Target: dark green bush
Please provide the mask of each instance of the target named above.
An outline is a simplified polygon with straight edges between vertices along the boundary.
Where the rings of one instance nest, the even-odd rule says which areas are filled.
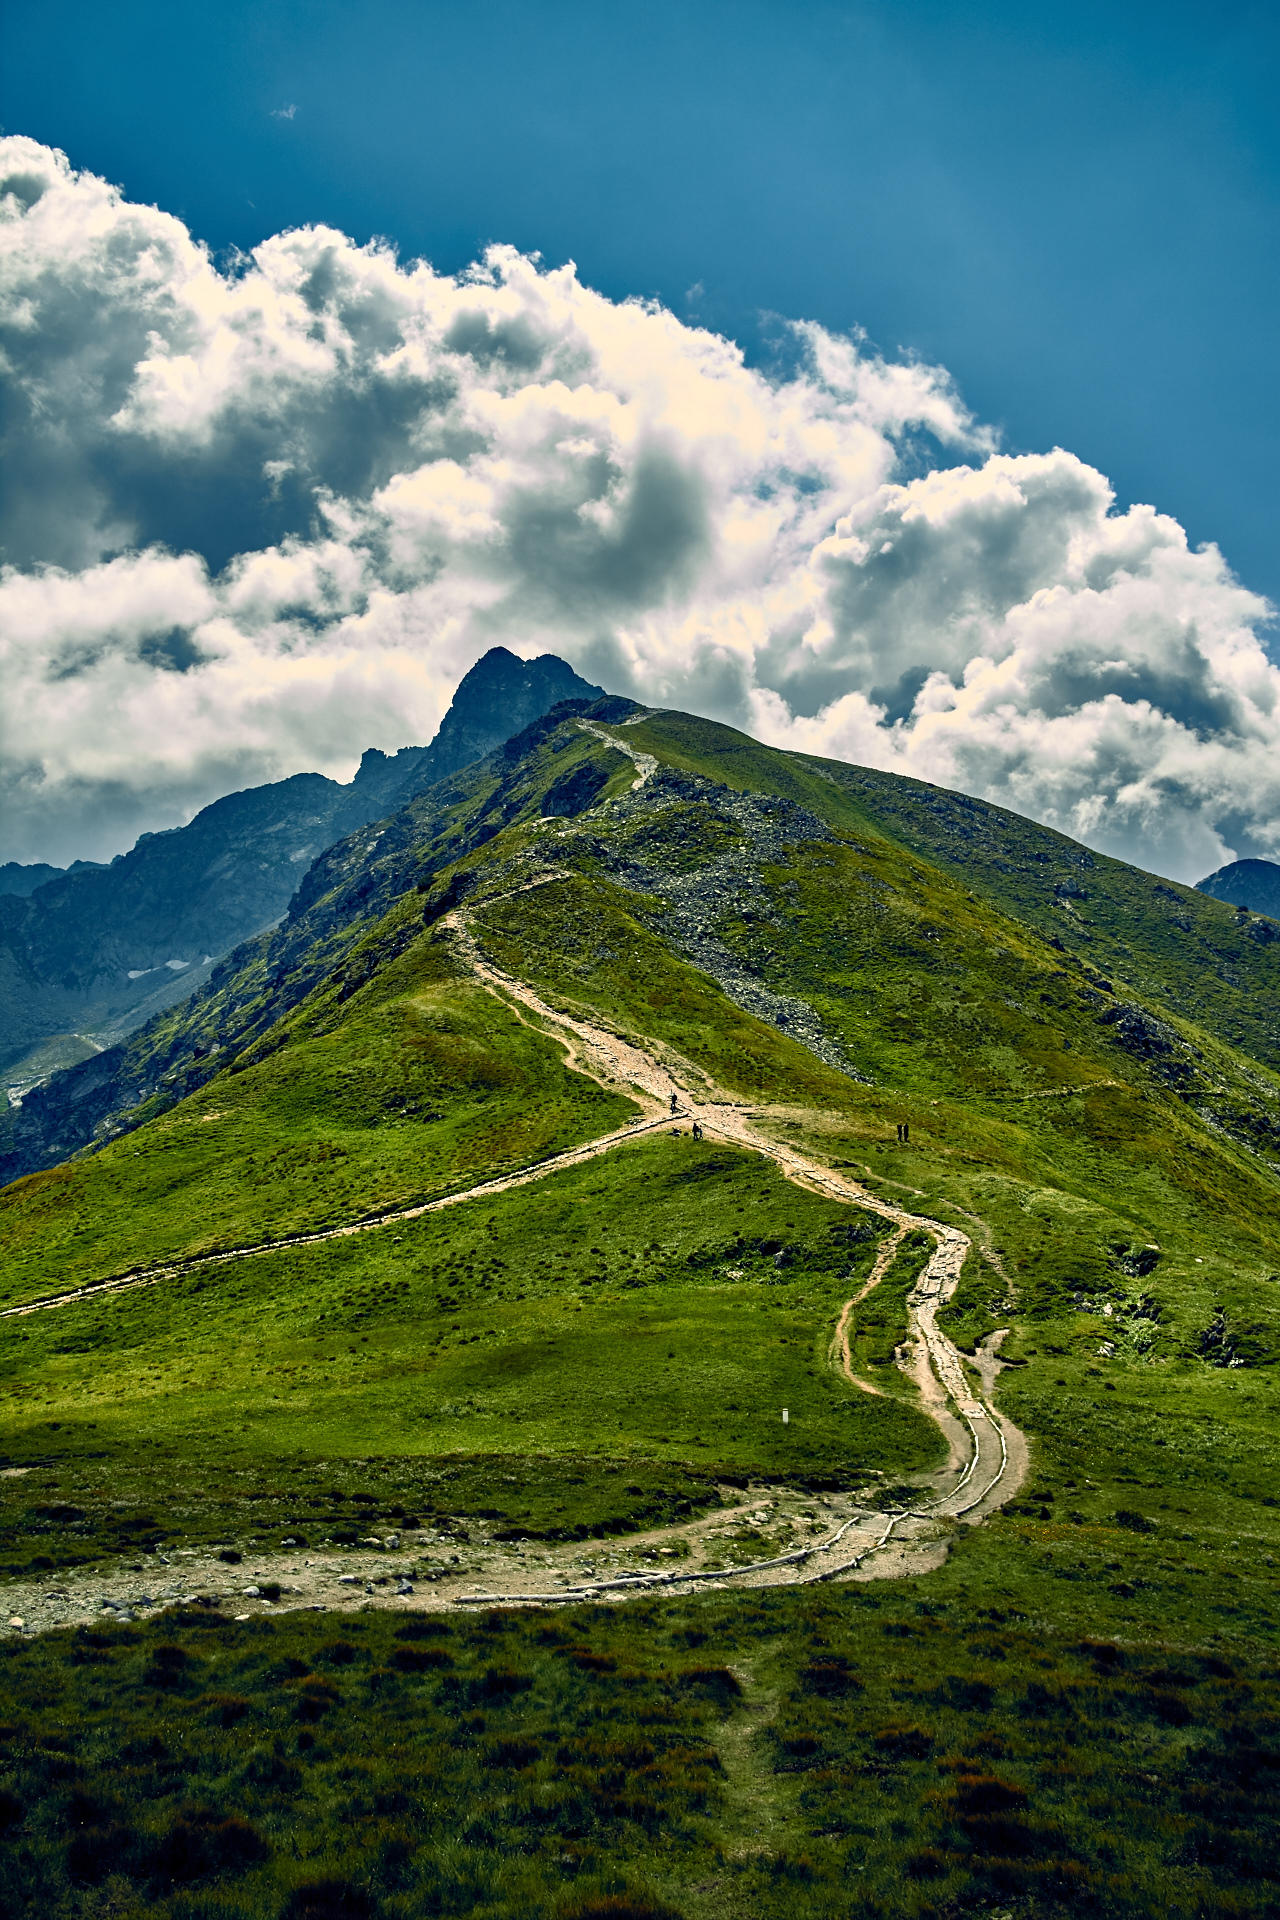
[[[805,1692],[828,1699],[845,1698],[851,1694],[863,1691],[863,1682],[850,1668],[847,1659],[838,1655],[830,1655],[810,1662],[800,1670],[800,1683]]]
[[[1122,1508],[1116,1510],[1113,1517],[1115,1525],[1133,1532],[1147,1534],[1156,1531],[1155,1523],[1146,1516],[1134,1510]]]
[[[163,1878],[183,1884],[214,1873],[241,1871],[270,1857],[271,1848],[253,1825],[239,1816],[221,1817],[216,1812],[207,1809],[192,1811],[173,1823],[154,1854],[154,1870]]]
[[[374,1902],[366,1890],[349,1881],[333,1878],[326,1878],[303,1882],[295,1888],[284,1910],[282,1920],[370,1920],[375,1911]]]
[[[401,1672],[421,1672],[434,1669],[452,1668],[454,1661],[445,1649],[401,1646],[392,1651],[391,1660],[392,1667]]]

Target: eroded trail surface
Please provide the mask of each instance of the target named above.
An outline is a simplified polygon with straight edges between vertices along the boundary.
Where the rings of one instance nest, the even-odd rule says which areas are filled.
[[[771,1136],[768,1124],[796,1111],[737,1103],[682,1057],[552,1008],[529,986],[493,965],[477,946],[470,924],[491,901],[453,912],[444,923],[475,978],[521,1017],[561,1041],[573,1069],[634,1098],[643,1110],[634,1122],[530,1167],[433,1201],[352,1224],[130,1273],[0,1313],[0,1319],[56,1309],[98,1294],[162,1283],[166,1278],[288,1247],[341,1238],[497,1194],[574,1166],[650,1131],[699,1125],[703,1133],[763,1155],[799,1186],[880,1216],[892,1229],[867,1283],[841,1310],[831,1343],[830,1360],[852,1387],[883,1393],[853,1371],[848,1332],[850,1313],[887,1272],[902,1238],[918,1229],[935,1243],[908,1298],[909,1332],[898,1359],[948,1443],[947,1464],[920,1486],[908,1505],[886,1507],[874,1483],[846,1496],[767,1488],[722,1490],[725,1504],[699,1520],[606,1543],[516,1544],[492,1540],[486,1527],[473,1524],[468,1535],[369,1538],[361,1548],[316,1554],[255,1551],[235,1571],[196,1549],[157,1559],[150,1594],[129,1573],[69,1575],[57,1582],[10,1584],[11,1629],[30,1632],[82,1619],[110,1607],[118,1614],[200,1597],[217,1604],[237,1603],[248,1614],[273,1608],[258,1589],[278,1581],[281,1606],[355,1606],[386,1599],[401,1608],[614,1599],[658,1588],[690,1593],[700,1586],[766,1586],[917,1574],[941,1564],[957,1525],[976,1523],[1016,1492],[1028,1469],[1025,1437],[991,1407],[1000,1334],[989,1337],[970,1372],[935,1316],[958,1282],[971,1242],[955,1228],[897,1206]],[[545,870],[530,886],[561,877]]]
[[[821,1165],[763,1131],[774,1110],[729,1100],[695,1066],[666,1049],[664,1056],[547,1005],[531,988],[492,965],[476,947],[465,910],[452,916],[453,929],[476,975],[502,997],[529,1010],[547,1030],[565,1037],[573,1065],[609,1086],[627,1082],[634,1096],[654,1104],[638,1126],[698,1124],[703,1132],[764,1155],[798,1185],[875,1213],[893,1227],[866,1285],[841,1309],[831,1356],[850,1383],[880,1393],[853,1371],[848,1338],[849,1315],[886,1273],[902,1239],[914,1229],[928,1233],[936,1243],[908,1299],[909,1331],[899,1359],[918,1387],[922,1404],[948,1440],[948,1464],[907,1508],[886,1512],[831,1501],[833,1525],[824,1537],[787,1553],[744,1564],[732,1578],[751,1584],[855,1576],[870,1556],[876,1557],[875,1575],[922,1570],[940,1559],[950,1527],[960,1521],[974,1523],[1015,1492],[1026,1472],[1026,1439],[1009,1421],[998,1418],[989,1401],[998,1363],[993,1349],[985,1357],[981,1389],[970,1379],[958,1350],[936,1324],[937,1310],[953,1293],[970,1249],[969,1238],[957,1229],[894,1205],[834,1169]],[[726,1579],[723,1569],[685,1567],[623,1574],[577,1587],[577,1596]],[[694,1529],[675,1530],[691,1548]]]

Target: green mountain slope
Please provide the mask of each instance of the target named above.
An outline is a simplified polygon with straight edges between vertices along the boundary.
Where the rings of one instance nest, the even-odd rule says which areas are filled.
[[[1273,1794],[1261,1753],[1276,1703],[1276,1361],[1280,1356],[1280,1086],[1274,1062],[1277,951],[1221,904],[1191,894],[1184,929],[1150,878],[989,808],[958,848],[951,795],[763,748],[728,729],[613,702],[557,709],[494,755],[318,861],[283,927],[238,952],[198,998],[133,1039],[99,1083],[98,1148],[0,1192],[6,1460],[0,1550],[15,1595],[48,1580],[216,1584],[237,1557],[307,1591],[311,1555],[345,1555],[372,1582],[378,1564],[455,1595],[470,1566],[553,1590],[550,1566],[640,1569],[706,1524],[766,1558],[820,1526],[825,1502],[918,1500],[946,1451],[902,1351],[922,1249],[729,1135],[695,1140],[681,1118],[509,1187],[541,1159],[628,1128],[650,1097],[573,1050],[575,1032],[619,1036],[669,1066],[674,1085],[880,1199],[968,1234],[973,1249],[939,1322],[976,1364],[1006,1327],[995,1404],[1031,1447],[1002,1512],[939,1532],[933,1559],[869,1560],[858,1582],[456,1619],[446,1659],[416,1667],[383,1620],[313,1616],[202,1627],[140,1625],[12,1646],[33,1742],[45,1694],[98,1728],[86,1835],[120,1827],[117,1869],[145,1913],[409,1913],[719,1915],[845,1912],[853,1874],[871,1912],[1064,1911],[1247,1913],[1274,1897]],[[200,1785],[107,1787],[161,1673],[174,1727],[214,1727]],[[10,1787],[41,1869],[72,1903],[94,1882],[37,1763]],[[436,1817],[442,1787],[404,1789],[446,1768],[468,1780],[470,1826]],[[360,1765],[360,1807],[397,1810],[343,1824],[332,1812]],[[214,1815],[251,1821],[244,1844],[199,1837]],[[396,1726],[400,1759],[369,1750],[368,1731]],[[1090,1810],[1105,1803],[1121,1839],[1101,1846]],[[111,1667],[91,1697],[75,1660]],[[400,1547],[360,1548],[375,1519]],[[182,1819],[192,1872],[172,1868]]]
[[[35,1043],[59,1036],[67,1062],[79,1059],[70,1026],[107,1045],[206,983],[209,963],[284,914],[303,874],[323,849],[403,806],[412,795],[465,767],[562,699],[597,697],[601,692],[552,654],[526,662],[495,646],[464,675],[432,744],[388,754],[370,748],[348,786],[311,773],[225,796],[205,807],[186,827],[143,835],[130,851],[101,866],[80,864],[16,895],[0,891],[0,1065],[20,1082],[37,1078],[27,1055]]]
[[[1201,1025],[1273,1067],[1280,1067],[1280,931],[1267,917],[1247,913],[1098,853],[1004,809],[908,778],[772,750],[727,729],[683,715],[660,715],[635,732],[635,740],[675,764],[727,784],[780,794],[810,808],[833,826],[864,832],[917,855],[1080,961],[1139,996]]]

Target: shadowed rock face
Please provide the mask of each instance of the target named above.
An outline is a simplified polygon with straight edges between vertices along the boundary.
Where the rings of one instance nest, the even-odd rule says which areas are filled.
[[[584,762],[573,771],[554,783],[545,796],[541,810],[543,817],[575,817],[585,812],[592,806],[609,779],[608,767],[594,762]]]
[[[432,744],[422,751],[422,763],[415,771],[412,788],[401,790],[398,804],[481,758],[564,700],[598,700],[605,690],[582,679],[560,658],[549,653],[525,663],[502,647],[491,649],[465,676]]]
[[[66,870],[43,863],[25,865],[12,861],[0,865],[0,894],[16,895],[27,897],[38,887],[63,876]]]
[[[594,699],[601,693],[553,654],[526,663],[503,648],[493,648],[462,679],[435,740],[428,747],[407,747],[392,756],[371,748],[349,786],[310,773],[230,795],[209,805],[186,828],[143,836],[131,851],[105,866],[79,866],[62,875],[52,869],[30,890],[21,884],[31,870],[14,870],[21,890],[0,896],[0,1071],[46,1036],[81,1027],[115,1040],[204,983],[210,964],[239,943],[279,920],[316,857],[336,841],[401,809],[415,795],[489,752],[565,698]]]
[[[1244,859],[1232,863],[1197,883],[1197,890],[1221,901],[1280,920],[1280,864],[1260,859]]]

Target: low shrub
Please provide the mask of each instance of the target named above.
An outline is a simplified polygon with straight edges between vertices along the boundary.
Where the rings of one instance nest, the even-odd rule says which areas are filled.
[[[317,1675],[309,1675],[303,1680],[297,1700],[296,1715],[299,1721],[315,1723],[340,1702],[341,1696],[338,1688],[333,1682]]]
[[[611,1674],[617,1670],[617,1660],[611,1656],[597,1653],[587,1647],[571,1647],[564,1650],[566,1656],[579,1671],[600,1674]]]
[[[476,1680],[472,1682],[469,1690],[471,1698],[478,1700],[497,1700],[508,1699],[530,1688],[532,1684],[531,1678],[512,1669],[490,1667]]]
[[[128,1872],[140,1848],[139,1835],[128,1822],[114,1821],[92,1826],[74,1837],[66,1851],[66,1869],[72,1880],[91,1886],[99,1886],[110,1875]]]
[[[927,1758],[934,1746],[934,1736],[922,1726],[913,1725],[891,1725],[881,1728],[874,1737],[873,1744],[877,1751],[890,1757],[921,1759]]]
[[[700,1693],[717,1701],[725,1703],[739,1698],[742,1693],[742,1687],[735,1674],[725,1667],[697,1667],[682,1671],[677,1676],[677,1683],[682,1690]]]
[[[863,1682],[850,1668],[847,1659],[838,1655],[830,1655],[810,1662],[801,1669],[799,1677],[802,1691],[824,1698],[844,1698],[851,1694],[863,1691]]]
[[[1137,1533],[1148,1534],[1156,1531],[1155,1523],[1139,1512],[1123,1508],[1116,1511],[1113,1517],[1115,1526]]]
[[[498,1742],[488,1750],[485,1756],[485,1764],[492,1768],[518,1770],[531,1766],[540,1756],[541,1749],[536,1742],[517,1738]]]
[[[396,1627],[393,1637],[399,1641],[419,1641],[430,1638],[438,1638],[451,1635],[453,1630],[447,1621],[430,1617],[414,1616],[405,1620]]]
[[[561,1910],[561,1920],[683,1920],[683,1916],[674,1908],[649,1896],[634,1894],[603,1894],[586,1896]]]
[[[406,1673],[451,1668],[455,1662],[445,1649],[403,1645],[395,1648],[391,1656],[391,1665],[398,1671]]]
[[[375,1911],[374,1902],[367,1891],[350,1881],[334,1878],[325,1878],[304,1882],[295,1887],[285,1908],[282,1920],[370,1920]]]
[[[143,1677],[144,1684],[160,1689],[175,1688],[182,1684],[189,1661],[189,1656],[183,1647],[171,1644],[162,1644],[152,1650],[151,1663],[145,1671]]]
[[[195,1810],[177,1819],[159,1844],[154,1857],[155,1870],[165,1879],[184,1884],[212,1873],[242,1871],[269,1858],[272,1849],[251,1822],[237,1816],[223,1817],[213,1811]]]
[[[229,1728],[238,1724],[252,1709],[252,1702],[243,1696],[226,1693],[216,1693],[206,1696],[205,1703],[222,1727]]]
[[[357,1657],[355,1648],[349,1641],[337,1640],[321,1647],[318,1651],[317,1658],[335,1666],[343,1666],[351,1664]]]
[[[904,1863],[904,1870],[908,1877],[914,1879],[933,1879],[945,1876],[950,1870],[950,1863],[945,1854],[932,1847],[925,1847],[909,1855]]]

